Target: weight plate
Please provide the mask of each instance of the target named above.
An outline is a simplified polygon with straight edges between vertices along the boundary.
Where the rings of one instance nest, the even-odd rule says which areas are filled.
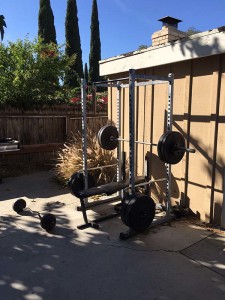
[[[41,227],[47,231],[48,232],[52,231],[54,228],[56,224],[56,217],[52,214],[45,214],[41,219]]]
[[[121,219],[122,221],[125,225],[130,226],[128,225],[127,225],[126,212],[127,206],[128,208],[129,203],[132,199],[133,197],[128,195],[122,202],[121,209]]]
[[[175,164],[179,163],[182,159],[184,155],[185,152],[183,150],[179,150],[179,147],[184,147],[185,149],[185,140],[182,134],[178,132],[173,131],[169,131],[165,133],[160,137],[160,138],[157,149],[159,158],[164,162],[170,164]]]
[[[72,185],[72,183],[73,179],[74,179],[78,176],[78,172],[74,172],[76,173],[72,174],[67,183],[69,188],[71,189]]]
[[[116,127],[111,125],[106,125],[99,130],[97,138],[99,143],[100,147],[106,150],[114,150],[118,145],[118,131]]]
[[[68,185],[70,189],[72,194],[77,197],[79,197],[79,193],[82,189],[83,191],[85,187],[84,176],[84,174],[79,172],[77,172],[73,174],[69,180]],[[88,174],[88,188],[92,188],[92,187],[96,186],[94,177],[89,173]]]
[[[25,200],[21,198],[22,199],[18,199],[13,205],[13,210],[18,213],[21,213],[26,207],[26,202]]]
[[[165,162],[165,159],[163,151],[163,146],[167,137],[167,136],[169,132],[167,132],[163,134],[160,138],[157,146],[158,154],[159,158],[163,161]]]
[[[121,212],[121,218],[124,224],[131,228],[132,229],[139,232],[143,231],[149,227],[153,220],[155,215],[155,204],[153,200],[149,196],[141,194],[136,194],[135,196],[129,199],[125,200],[124,201],[122,205]]]

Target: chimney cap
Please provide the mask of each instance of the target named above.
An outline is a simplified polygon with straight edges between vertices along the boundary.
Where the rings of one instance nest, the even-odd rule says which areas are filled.
[[[165,16],[167,17],[164,17],[158,20],[159,22],[160,20],[163,24],[163,26],[169,26],[167,25],[173,26],[177,28],[178,24],[179,23],[183,21],[169,16]]]

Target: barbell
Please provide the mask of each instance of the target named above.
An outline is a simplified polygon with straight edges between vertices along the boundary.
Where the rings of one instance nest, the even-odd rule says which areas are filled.
[[[190,149],[185,146],[185,140],[183,136],[180,132],[172,131],[168,131],[162,135],[159,140],[158,144],[142,141],[135,141],[135,143],[140,144],[148,145],[157,146],[158,155],[161,160],[166,163],[171,164],[176,164],[181,161],[183,157],[185,152],[191,153],[195,153],[195,149]],[[116,127],[112,125],[107,125],[102,127],[99,131],[97,136],[98,142],[101,147],[106,150],[113,150],[117,147],[119,142],[122,141],[129,142],[129,140],[120,138]]]
[[[42,217],[41,214],[39,212],[31,210],[30,208],[26,207],[26,202],[24,199],[20,198],[21,199],[16,200],[14,204],[13,205],[13,210],[17,213],[19,214],[23,212],[25,209],[33,214],[37,214],[40,220],[41,227],[47,231],[47,232],[51,232],[54,228],[56,225],[56,217],[52,214],[49,213],[45,214]]]

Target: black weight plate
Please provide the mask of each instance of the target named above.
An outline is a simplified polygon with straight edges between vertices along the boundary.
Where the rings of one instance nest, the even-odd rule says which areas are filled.
[[[118,131],[116,127],[111,125],[106,125],[99,130],[97,138],[99,143],[100,147],[106,150],[114,150],[118,145]]]
[[[158,144],[158,154],[160,159],[164,162],[170,164],[175,164],[179,163],[182,159],[184,155],[185,152],[183,150],[179,150],[178,147],[185,147],[185,141],[183,136],[181,133],[173,131],[169,131],[164,134],[161,137]]]
[[[18,213],[21,213],[26,207],[26,202],[25,200],[21,198],[22,199],[18,199],[13,205],[13,210]]]
[[[52,214],[45,214],[41,219],[41,227],[47,231],[48,232],[52,231],[54,228],[56,224],[56,217]]]
[[[84,176],[84,174],[79,172],[77,172],[73,174],[69,180],[68,185],[70,188],[71,192],[74,196],[79,197],[79,193],[82,189],[83,191],[85,187]],[[88,174],[88,188],[92,188],[92,187],[96,186],[94,177],[89,173]]]
[[[104,125],[106,126],[101,127],[98,133],[97,138],[99,144],[102,149],[101,138],[102,132],[105,128],[106,127],[109,125]]]
[[[73,179],[75,179],[78,175],[79,174],[81,173],[75,172],[76,173],[72,174],[67,183],[68,186],[71,190],[72,184]]]
[[[158,154],[158,155],[161,160],[161,161],[165,162],[164,150],[164,146],[163,146],[167,137],[170,132],[171,131],[167,131],[167,132],[163,134],[160,138],[157,146]]]
[[[153,200],[149,196],[141,194],[137,194],[132,198],[125,201],[123,206],[121,210],[121,218],[124,223],[124,224],[128,226],[134,230],[139,232],[143,231],[149,227],[153,220],[155,215],[155,204]]]
[[[127,225],[127,216],[126,211],[128,206],[130,202],[133,198],[133,197],[128,195],[122,202],[121,209],[121,219],[124,224],[128,226],[130,225]]]

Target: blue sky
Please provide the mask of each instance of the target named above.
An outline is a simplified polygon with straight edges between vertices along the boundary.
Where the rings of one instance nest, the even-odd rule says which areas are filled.
[[[224,15],[225,9],[225,0],[197,0],[197,1],[183,0],[97,0],[100,26],[101,50],[101,57],[104,59],[135,50],[141,45],[151,45],[151,34],[161,29],[161,24],[157,20],[167,15],[183,20],[179,25],[179,29],[184,31],[193,26],[199,30],[204,31],[216,28],[225,25],[225,19]],[[8,41],[14,41],[18,39],[24,39],[27,34],[32,41],[37,36],[38,22],[39,0],[0,0],[0,15],[4,14],[7,25],[5,32],[4,43]],[[90,38],[90,22],[91,16],[92,0],[77,0],[79,26],[83,56],[83,63],[88,62],[89,58]],[[65,41],[65,20],[67,0],[51,0],[51,5],[54,15],[57,38],[57,42],[62,45]]]

